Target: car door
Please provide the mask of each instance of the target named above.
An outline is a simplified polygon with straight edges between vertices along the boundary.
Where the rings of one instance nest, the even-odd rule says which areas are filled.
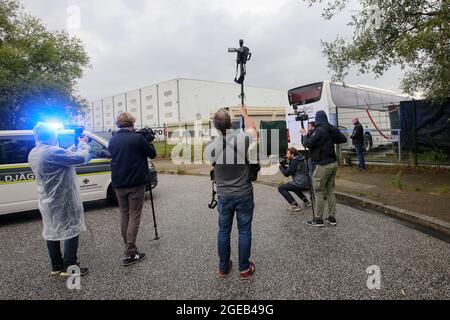
[[[36,184],[34,175],[28,163],[28,155],[35,145],[34,137],[31,135],[18,135],[10,135],[0,136],[0,214],[3,214],[36,209],[38,208],[37,204],[38,196]]]
[[[89,201],[102,199],[106,198],[108,187],[111,179],[110,156],[106,146],[94,138],[91,137],[89,140],[91,160],[87,164],[81,165],[76,167],[77,176],[83,201]],[[58,138],[59,147],[67,149],[74,144],[74,134],[60,134]]]

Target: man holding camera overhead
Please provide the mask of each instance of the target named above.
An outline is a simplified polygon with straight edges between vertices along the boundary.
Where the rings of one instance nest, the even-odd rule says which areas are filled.
[[[230,245],[230,237],[235,212],[236,213],[239,236],[239,261],[240,279],[249,280],[255,272],[255,264],[250,261],[252,234],[252,223],[254,207],[253,191],[250,168],[247,162],[250,145],[257,137],[256,126],[247,113],[246,107],[240,108],[245,124],[245,130],[233,130],[229,112],[223,108],[216,112],[213,118],[214,125],[220,135],[209,145],[205,151],[208,159],[214,166],[215,181],[217,186],[219,219],[218,244],[218,250],[220,259],[218,277],[223,278],[229,274],[233,264],[230,259],[231,250]]]
[[[111,155],[112,185],[116,193],[121,215],[121,231],[125,247],[123,265],[126,267],[141,261],[145,258],[145,253],[139,252],[136,246],[136,241],[139,228],[145,195],[145,187],[148,182],[148,162],[147,158],[154,159],[156,156],[156,151],[153,145],[149,143],[142,135],[135,133],[134,128],[135,118],[129,113],[126,112],[119,115],[117,119],[116,124],[119,129],[118,133],[113,136],[109,142],[108,148]]]

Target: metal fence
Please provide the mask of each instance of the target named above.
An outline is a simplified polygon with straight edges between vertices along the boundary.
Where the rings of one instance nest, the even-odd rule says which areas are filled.
[[[367,164],[390,165],[436,166],[446,167],[450,166],[450,154],[444,150],[430,145],[427,151],[423,151],[418,148],[416,144],[409,142],[414,139],[415,130],[401,130],[400,107],[393,107],[388,110],[375,110],[357,109],[337,108],[339,129],[348,137],[348,142],[338,147],[339,156],[341,164],[352,165],[358,163],[355,149],[350,138],[353,131],[352,119],[357,117],[364,129],[365,149],[365,160]]]

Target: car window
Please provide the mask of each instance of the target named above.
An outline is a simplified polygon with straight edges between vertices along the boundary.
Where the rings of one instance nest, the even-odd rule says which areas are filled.
[[[92,160],[93,159],[99,159],[110,158],[110,155],[106,147],[97,141],[93,139],[90,139],[90,143],[89,143],[91,148],[90,152]]]
[[[96,140],[90,138],[89,144],[91,148],[90,153],[91,159],[99,159],[110,158],[110,155],[106,147],[104,146]],[[74,144],[74,134],[63,134],[58,136],[58,142],[60,147],[66,149],[70,147]]]
[[[28,163],[28,155],[35,145],[34,136],[9,136],[7,137],[0,137],[0,165],[9,164],[17,164]]]

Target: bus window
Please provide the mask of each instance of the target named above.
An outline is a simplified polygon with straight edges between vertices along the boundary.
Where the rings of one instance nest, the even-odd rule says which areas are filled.
[[[35,145],[34,136],[8,136],[0,138],[0,165],[11,164],[19,164],[28,163],[28,155]]]
[[[292,105],[299,105],[313,103],[321,100],[323,86],[323,82],[319,82],[321,83],[316,83],[309,85],[289,90],[288,94],[289,98],[289,103]]]
[[[348,87],[344,87],[340,85],[334,84],[330,84],[331,89],[331,93],[332,99],[336,107],[358,107],[358,98],[355,89]]]

